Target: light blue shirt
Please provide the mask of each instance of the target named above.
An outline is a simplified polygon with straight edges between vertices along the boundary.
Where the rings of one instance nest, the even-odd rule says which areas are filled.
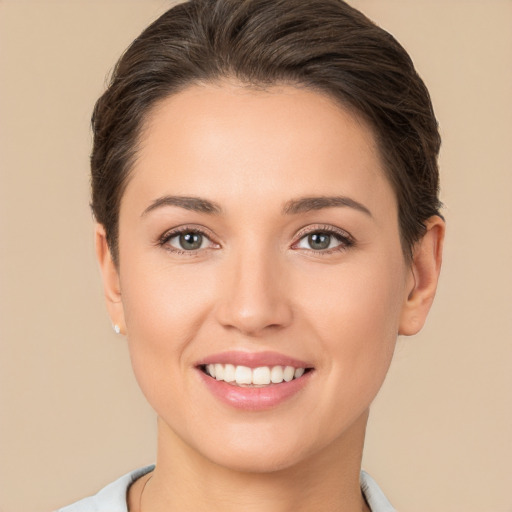
[[[61,508],[57,512],[128,512],[127,501],[126,502],[127,491],[131,484],[141,477],[154,469],[154,465],[138,469],[127,474],[110,484],[93,496],[85,498],[71,505]],[[366,500],[372,512],[396,512],[384,495],[376,483],[365,471],[361,471],[360,478],[361,489]]]

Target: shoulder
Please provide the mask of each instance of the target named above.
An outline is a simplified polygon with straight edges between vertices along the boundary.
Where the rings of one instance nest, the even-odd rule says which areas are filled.
[[[390,503],[376,482],[369,474],[362,470],[360,474],[360,486],[366,501],[372,512],[396,512],[395,508]]]
[[[126,498],[127,491],[131,484],[139,478],[155,468],[151,465],[131,472],[121,477],[108,485],[94,495],[83,499],[75,503],[57,510],[56,512],[128,512]]]

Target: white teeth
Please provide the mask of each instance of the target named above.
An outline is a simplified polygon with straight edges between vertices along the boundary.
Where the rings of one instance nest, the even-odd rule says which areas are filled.
[[[270,384],[271,379],[270,378],[270,367],[259,367],[254,369],[253,368],[252,377],[252,383],[256,385],[266,385]]]
[[[271,373],[271,382],[274,383],[280,383],[284,380],[283,373],[283,368],[280,366],[276,366],[272,368]]]
[[[294,378],[298,378],[302,376],[304,374],[305,370],[304,368],[297,368],[294,373]]]
[[[218,380],[224,380],[224,366],[220,364],[215,364],[215,378]]]
[[[224,380],[227,382],[234,382],[235,380],[235,366],[231,364],[227,364],[224,368]]]
[[[287,383],[288,382],[292,380],[294,376],[295,368],[294,368],[290,366],[286,366],[284,370],[284,379]]]
[[[305,372],[305,368],[295,368],[291,366],[275,366],[271,367],[265,366],[259,367],[252,369],[245,366],[237,366],[230,364],[221,364],[218,363],[206,365],[205,370],[209,375],[217,380],[226,382],[241,386],[253,385],[256,386],[267,386],[271,384],[279,384],[283,382],[289,382],[294,379],[300,378]]]
[[[241,366],[237,366],[235,370],[235,380],[237,384],[251,384],[252,382],[252,371],[249,367]]]

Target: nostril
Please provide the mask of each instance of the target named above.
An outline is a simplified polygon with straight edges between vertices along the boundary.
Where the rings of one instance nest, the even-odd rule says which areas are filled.
[[[219,306],[217,313],[218,322],[227,328],[233,328],[248,336],[256,336],[260,335],[264,332],[275,331],[279,330],[290,325],[292,318],[291,308],[285,303],[277,304],[269,298],[259,300],[255,298],[245,301],[245,305],[233,300]]]

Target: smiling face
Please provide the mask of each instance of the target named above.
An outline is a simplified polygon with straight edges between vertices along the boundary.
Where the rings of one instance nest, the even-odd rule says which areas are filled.
[[[160,436],[222,466],[259,472],[289,467],[340,447],[355,431],[362,441],[368,408],[388,371],[399,329],[408,330],[408,304],[415,281],[411,267],[404,261],[398,224],[396,198],[384,174],[372,133],[364,122],[319,93],[287,86],[257,91],[225,83],[217,85],[193,86],[162,101],[152,112],[143,131],[137,161],[121,202],[119,230],[119,274],[106,255],[102,263],[112,318],[127,335],[135,374],[143,392],[159,416]]]

